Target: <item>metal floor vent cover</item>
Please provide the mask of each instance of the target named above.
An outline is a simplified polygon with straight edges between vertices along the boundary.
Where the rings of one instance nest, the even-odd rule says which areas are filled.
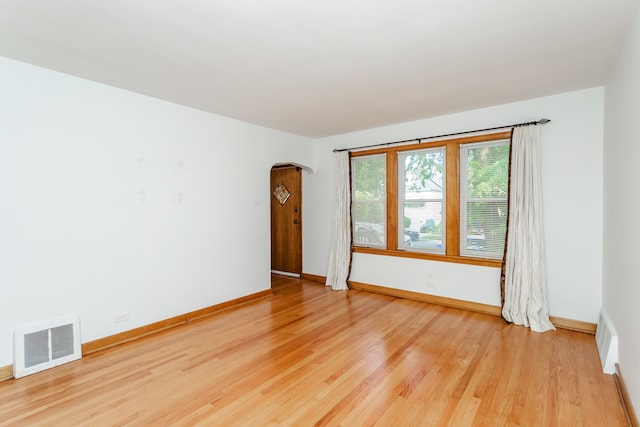
[[[603,370],[604,373],[611,374],[615,373],[615,365],[618,361],[618,337],[612,321],[604,309],[601,312],[596,332],[596,342]]]
[[[81,358],[81,351],[79,322],[79,316],[68,316],[66,317],[21,327],[14,331],[14,358],[13,371],[14,377],[18,378],[76,360]]]

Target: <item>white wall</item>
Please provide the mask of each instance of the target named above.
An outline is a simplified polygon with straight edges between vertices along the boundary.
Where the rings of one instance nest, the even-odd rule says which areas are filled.
[[[596,323],[602,301],[602,163],[604,90],[600,87],[477,110],[320,139],[315,142],[316,174],[304,182],[306,228],[303,255],[305,273],[326,275],[331,227],[331,212],[333,203],[334,161],[333,149],[380,143],[548,118],[553,121],[542,128],[544,215],[546,239],[550,309],[551,315]],[[361,254],[354,254],[351,280],[377,285],[495,305],[499,305],[499,269],[447,263]],[[430,272],[436,283],[436,289],[426,289],[425,278]]]
[[[606,86],[605,119],[604,184],[605,191],[604,218],[604,308],[612,319],[619,337],[619,364],[636,412],[640,414],[640,286],[638,278],[638,263],[640,259],[640,199],[639,195],[640,173],[640,11],[636,17],[634,26],[610,80]]]
[[[0,323],[0,367],[12,364],[12,333],[16,326],[76,313],[81,316],[82,341],[84,342],[270,288],[269,173],[273,163],[292,162],[313,167],[312,140],[263,128],[6,59],[0,58]],[[130,321],[115,324],[112,318],[115,312],[130,312]]]

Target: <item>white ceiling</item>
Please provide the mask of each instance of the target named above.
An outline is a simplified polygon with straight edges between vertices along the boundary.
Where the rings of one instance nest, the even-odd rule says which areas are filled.
[[[0,55],[263,126],[315,138],[600,85],[604,83],[639,4],[636,0],[205,0],[0,0]]]

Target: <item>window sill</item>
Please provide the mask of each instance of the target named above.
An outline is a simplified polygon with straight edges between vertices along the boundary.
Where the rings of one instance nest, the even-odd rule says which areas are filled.
[[[502,264],[501,260],[455,256],[440,254],[433,254],[429,253],[408,251],[383,249],[363,247],[358,247],[352,246],[352,253],[360,253],[385,256],[390,256],[408,258],[421,259],[434,261],[455,263],[482,266],[488,267],[501,268]]]

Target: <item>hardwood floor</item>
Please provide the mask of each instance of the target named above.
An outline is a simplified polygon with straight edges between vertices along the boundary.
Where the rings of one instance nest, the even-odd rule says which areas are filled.
[[[318,284],[285,277],[274,277],[274,294],[155,335],[86,356],[81,360],[20,379],[0,382],[0,425],[21,426],[160,426],[164,425],[241,426],[377,425],[382,426],[625,426],[626,422],[612,376],[602,374],[593,335],[564,330],[540,334],[508,324],[497,317],[358,291],[335,292]]]

